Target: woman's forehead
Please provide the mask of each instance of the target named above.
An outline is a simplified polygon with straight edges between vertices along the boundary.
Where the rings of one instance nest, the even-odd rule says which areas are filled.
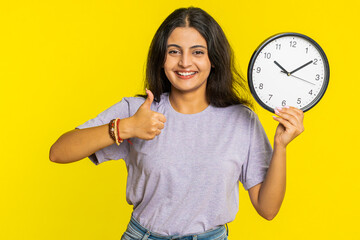
[[[196,45],[201,45],[207,47],[207,45],[206,41],[202,35],[194,28],[190,27],[178,27],[173,30],[168,39],[167,44],[168,45],[174,44],[179,46],[183,48],[189,48]]]

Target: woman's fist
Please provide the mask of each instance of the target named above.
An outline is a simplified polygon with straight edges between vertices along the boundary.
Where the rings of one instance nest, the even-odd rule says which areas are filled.
[[[146,140],[150,140],[154,138],[161,133],[161,131],[164,127],[164,123],[167,121],[164,115],[160,113],[151,110],[150,108],[154,98],[153,94],[150,90],[146,89],[146,92],[148,96],[144,103],[140,106],[136,113],[131,117],[134,136],[135,137]]]

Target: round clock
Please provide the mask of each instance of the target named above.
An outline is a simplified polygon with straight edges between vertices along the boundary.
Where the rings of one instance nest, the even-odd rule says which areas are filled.
[[[314,40],[307,36],[297,33],[281,33],[270,37],[263,42],[255,51],[251,58],[248,69],[248,81],[250,90],[256,101],[264,108],[274,113],[275,107],[292,106],[300,109],[304,112],[312,108],[318,103],[326,91],[329,81],[329,66],[327,58],[323,50]]]

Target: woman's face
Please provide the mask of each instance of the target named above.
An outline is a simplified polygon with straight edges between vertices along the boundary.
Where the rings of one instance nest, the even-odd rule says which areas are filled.
[[[210,73],[211,68],[211,64],[208,56],[206,40],[202,36],[195,28],[187,27],[179,27],[174,29],[167,41],[167,49],[164,66],[165,73],[172,86],[171,91],[190,92],[201,94],[205,94],[207,79]]]

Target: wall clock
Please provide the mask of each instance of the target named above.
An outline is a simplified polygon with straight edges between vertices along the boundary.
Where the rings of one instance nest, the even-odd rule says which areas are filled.
[[[315,106],[320,100],[326,91],[329,81],[329,66],[327,58],[322,48],[312,39],[305,35],[297,33],[281,33],[270,37],[263,42],[255,51],[251,58],[248,69],[248,82],[250,90],[256,101],[264,108],[274,113],[275,107],[292,106],[298,108],[305,112]]]

